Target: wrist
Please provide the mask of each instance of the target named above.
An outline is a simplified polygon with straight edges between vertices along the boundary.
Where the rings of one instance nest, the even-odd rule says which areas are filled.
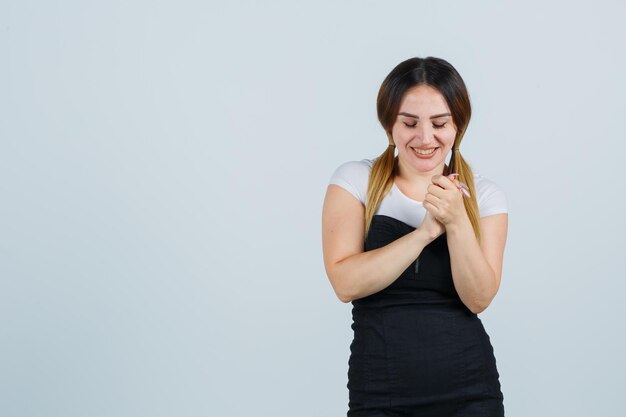
[[[412,232],[414,236],[415,243],[419,246],[424,247],[431,243],[433,241],[438,237],[436,236],[430,236],[423,228],[419,227]]]
[[[473,232],[473,228],[468,216],[466,212],[464,215],[460,217],[457,221],[446,224],[446,232],[452,235],[463,233],[470,228]]]

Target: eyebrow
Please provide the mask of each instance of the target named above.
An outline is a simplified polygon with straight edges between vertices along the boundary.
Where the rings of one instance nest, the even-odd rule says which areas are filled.
[[[409,113],[404,112],[400,112],[399,115],[401,115],[414,118],[419,120],[419,116],[414,115]],[[443,114],[434,115],[429,118],[432,119],[433,119],[445,116],[449,116],[452,114],[448,113],[441,113]]]

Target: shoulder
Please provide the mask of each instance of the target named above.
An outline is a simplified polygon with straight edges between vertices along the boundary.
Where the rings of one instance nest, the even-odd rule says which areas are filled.
[[[348,191],[364,204],[367,192],[367,187],[373,160],[367,159],[361,159],[344,162],[337,167],[331,176],[328,184],[335,184],[340,186]]]
[[[374,161],[367,159],[362,159],[360,160],[355,160],[347,161],[339,165],[335,171],[336,172],[357,172],[362,174],[365,173],[369,175],[369,170],[370,172],[373,162]]]
[[[474,181],[477,194],[477,200],[481,217],[501,213],[508,213],[508,204],[505,190],[495,181],[481,174],[474,174]]]

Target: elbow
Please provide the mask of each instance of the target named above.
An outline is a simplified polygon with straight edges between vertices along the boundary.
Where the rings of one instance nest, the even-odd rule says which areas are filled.
[[[340,301],[346,304],[351,302],[352,300],[351,298],[345,295],[337,294],[338,297]]]
[[[337,265],[338,265],[338,262],[326,268],[326,273],[329,280],[337,298],[343,303],[349,303],[355,299],[353,292],[354,291],[350,291],[350,287],[346,282],[346,278],[341,272]]]
[[[468,306],[469,309],[472,313],[477,314],[481,313],[487,309],[491,303],[493,297],[489,297],[491,298],[483,300],[478,300],[472,303]]]
[[[470,311],[474,314],[478,314],[483,312],[488,306],[488,305],[475,304],[470,307],[469,306]]]
[[[470,303],[466,303],[467,308],[474,314],[478,314],[483,312],[489,305],[489,302],[485,301],[475,300],[474,301]]]
[[[351,294],[338,288],[335,288],[335,292],[340,301],[344,303],[350,303],[354,299]]]
[[[491,303],[495,296],[498,290],[498,284],[495,284],[495,288],[488,295],[486,294],[482,297],[473,301],[468,307],[472,313],[477,314],[481,313],[487,309]],[[494,277],[494,282],[496,281]]]
[[[340,280],[336,276],[332,276],[328,274],[329,279],[336,296],[343,303],[350,303],[353,299],[352,294],[344,289],[342,285],[340,285]]]

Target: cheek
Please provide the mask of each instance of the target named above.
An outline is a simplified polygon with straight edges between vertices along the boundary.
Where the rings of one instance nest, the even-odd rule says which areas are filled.
[[[454,142],[456,136],[456,132],[452,131],[448,132],[447,131],[443,137],[443,138],[448,145],[451,146]]]
[[[392,134],[395,139],[399,142],[406,142],[410,136],[410,132],[407,132],[406,129],[397,128],[392,131]]]

